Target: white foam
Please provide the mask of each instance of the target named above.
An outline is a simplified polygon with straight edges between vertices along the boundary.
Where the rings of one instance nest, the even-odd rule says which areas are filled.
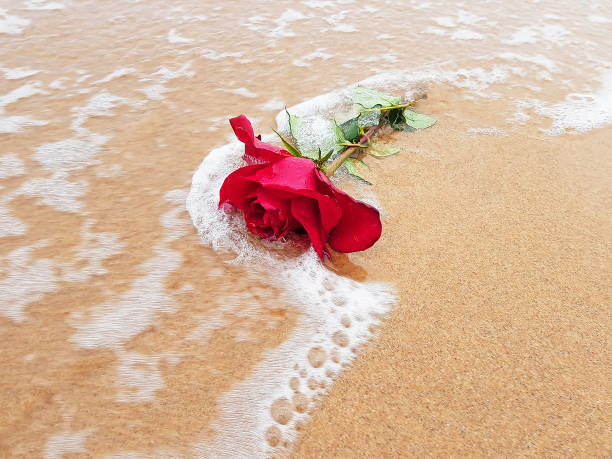
[[[168,88],[161,84],[153,84],[155,85],[150,85],[138,90],[144,93],[148,99],[153,100],[164,100],[165,98],[164,94],[168,92],[172,92],[173,89]]]
[[[178,78],[184,77],[188,78],[192,78],[195,74],[195,72],[190,70],[191,66],[191,62],[188,62],[176,70],[172,70],[164,66],[159,69],[153,76],[157,76],[161,78],[163,82],[166,82]]]
[[[4,74],[6,79],[11,80],[16,79],[20,79],[28,77],[37,74],[41,72],[40,70],[35,70],[24,67],[15,68],[11,69],[7,68],[0,68],[0,69]]]
[[[201,55],[202,58],[216,61],[220,60],[224,60],[230,58],[241,58],[244,54],[241,52],[226,52],[218,53],[212,50],[207,49],[203,49]]]
[[[326,60],[333,56],[324,52],[325,48],[318,48],[317,50],[301,57],[293,60],[293,65],[300,67],[311,66],[310,61],[317,59]]]
[[[140,268],[144,275],[135,280],[129,290],[122,294],[118,298],[94,307],[88,311],[89,321],[72,324],[77,331],[71,338],[73,342],[84,348],[95,348],[99,347],[118,348],[124,343],[144,330],[150,325],[158,313],[170,313],[175,311],[176,307],[174,299],[166,293],[164,283],[168,275],[179,267],[183,259],[179,253],[168,249],[163,245],[159,245],[154,248],[155,256],[143,263]]]
[[[238,87],[240,88],[228,89],[219,89],[222,90],[222,91],[238,95],[249,98],[253,98],[257,97],[257,94],[244,87]]]
[[[105,233],[96,233],[91,230],[95,223],[95,220],[87,219],[81,230],[82,237],[79,246],[76,247],[76,253],[72,262],[61,264],[62,270],[61,279],[66,282],[85,282],[94,276],[101,276],[107,274],[107,269],[103,266],[103,262],[108,258],[114,255],[121,253],[126,244],[119,241],[119,235],[115,233],[103,232]]]
[[[183,37],[179,35],[176,31],[176,29],[171,29],[168,34],[168,39],[169,43],[174,44],[186,44],[191,43],[195,40],[192,39]]]
[[[564,42],[564,37],[568,35],[570,31],[558,24],[537,24],[539,25],[526,26],[519,29],[514,32],[510,40],[506,41],[507,44],[514,45],[518,45],[532,43],[536,43],[542,40],[558,43]]]
[[[61,3],[45,0],[30,0],[26,2],[26,10],[61,10],[65,8],[65,5]]]
[[[99,80],[94,82],[94,84],[99,84],[108,82],[112,80],[135,72],[137,70],[136,69],[128,67],[124,68],[120,68],[103,78]]]
[[[478,135],[499,136],[506,136],[507,134],[503,130],[496,128],[471,128],[467,130],[469,131],[467,132]]]
[[[75,432],[65,431],[61,433],[50,436],[46,442],[45,447],[45,459],[61,459],[66,454],[75,453],[85,453],[85,444],[87,437],[91,434],[92,430],[88,429]]]
[[[9,203],[13,196],[0,196],[0,238],[11,236],[17,236],[25,234],[27,230],[27,226],[20,220],[14,216],[13,217],[11,210],[7,207],[8,201]]]
[[[605,17],[597,15],[590,15],[588,18],[589,21],[593,23],[602,24],[607,24],[612,23],[612,19]]]
[[[8,105],[17,102],[22,99],[30,97],[37,94],[43,94],[46,92],[41,90],[39,81],[32,83],[28,83],[0,97],[0,133],[13,133],[20,132],[24,126],[34,126],[47,125],[46,121],[33,119],[30,115],[16,115],[4,116],[4,108]]]
[[[21,34],[26,27],[30,24],[30,21],[31,20],[8,14],[7,10],[0,8],[0,34]]]
[[[22,116],[21,115],[3,116],[0,113],[0,133],[15,133],[23,131],[23,128],[27,126],[40,126],[48,124],[48,121],[37,120],[28,115]]]
[[[453,18],[446,16],[445,17],[441,17],[433,18],[434,21],[440,26],[450,28],[456,27],[456,24]]]
[[[578,132],[585,132],[612,123],[612,71],[607,70],[601,77],[601,86],[598,91],[586,93],[573,93],[568,95],[564,102],[559,103],[548,106],[536,106],[536,112],[553,119],[553,126],[544,132],[550,135],[560,135],[564,133],[568,130]]]
[[[155,392],[164,386],[159,364],[160,356],[152,355],[145,355],[133,352],[120,351],[117,369],[117,376],[116,381],[119,386],[117,397],[117,401],[125,403],[139,403],[151,401],[154,399]]]
[[[86,194],[88,188],[87,183],[82,182],[73,182],[68,180],[68,174],[65,172],[55,172],[51,177],[45,178],[34,178],[24,183],[16,192],[17,195],[23,195],[39,198],[39,204],[50,206],[58,210],[67,212],[78,213],[82,210],[83,204],[79,199]]]
[[[452,34],[451,39],[454,40],[482,40],[484,37],[484,35],[474,31],[467,29],[459,29]]]
[[[60,141],[42,145],[35,151],[34,158],[42,165],[45,170],[53,172],[78,170],[96,163],[91,160],[99,151],[99,147],[103,142],[99,140],[98,141],[84,140],[76,138],[71,138]]]
[[[165,241],[170,242],[178,239],[188,233],[191,227],[189,220],[182,215],[185,211],[184,205],[187,195],[187,190],[177,189],[168,192],[165,196],[166,201],[175,205],[174,207],[161,216],[160,221],[166,230]]]
[[[44,94],[45,92],[40,89],[40,83],[37,82],[33,83],[28,83],[0,97],[0,110],[6,106],[10,104],[14,103],[21,99],[30,97],[36,94]]]
[[[440,36],[444,36],[447,35],[447,31],[438,27],[437,27],[430,26],[425,29],[424,33]]]
[[[16,176],[23,175],[25,172],[24,164],[22,160],[15,154],[10,153],[0,157],[0,179]]]
[[[540,54],[530,55],[524,55],[516,53],[510,52],[504,52],[498,55],[502,59],[509,60],[513,60],[521,62],[532,63],[545,68],[550,72],[554,72],[558,71],[558,67],[552,60],[545,56]]]
[[[284,101],[282,99],[278,98],[272,98],[265,103],[258,106],[261,110],[270,110],[277,111],[281,109],[286,105]]]
[[[32,260],[32,250],[46,245],[42,241],[31,246],[22,247],[14,250],[5,257],[0,265],[0,305],[0,314],[17,322],[25,321],[24,309],[28,304],[42,299],[45,293],[56,291],[58,288],[52,260],[44,259]]]

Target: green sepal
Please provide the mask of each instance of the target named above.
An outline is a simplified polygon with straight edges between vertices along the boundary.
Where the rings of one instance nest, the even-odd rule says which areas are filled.
[[[273,130],[279,137],[287,150],[292,156],[299,157],[303,157],[303,156],[299,150],[280,134],[280,133],[273,129]]]

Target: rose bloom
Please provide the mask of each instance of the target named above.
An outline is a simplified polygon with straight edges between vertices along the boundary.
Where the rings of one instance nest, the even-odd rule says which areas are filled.
[[[351,252],[364,250],[372,246],[380,237],[382,228],[378,210],[373,207],[354,199],[334,186],[326,175],[310,159],[291,156],[289,152],[261,141],[260,136],[256,137],[250,122],[243,114],[229,121],[238,139],[245,144],[244,160],[249,164],[233,172],[226,178],[221,188],[219,207],[229,211],[236,208],[242,211],[249,231],[264,238],[274,240],[282,237],[291,231],[306,231],[315,250],[321,259],[329,255],[327,244],[337,252]]]

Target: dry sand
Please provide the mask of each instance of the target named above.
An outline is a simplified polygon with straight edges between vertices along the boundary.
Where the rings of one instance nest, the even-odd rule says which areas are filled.
[[[389,281],[397,286],[401,302],[381,327],[378,340],[370,345],[352,369],[343,374],[301,435],[292,457],[555,456],[609,457],[612,453],[611,414],[612,373],[610,348],[611,318],[612,168],[609,153],[612,148],[612,127],[585,134],[544,138],[534,125],[503,136],[467,134],[471,126],[496,125],[506,114],[502,102],[461,102],[457,91],[437,87],[423,105],[440,120],[434,128],[409,135],[393,134],[391,141],[403,144],[401,154],[382,160],[369,160],[374,191],[387,213],[383,235],[374,250],[353,256],[343,269],[354,276]],[[447,106],[461,104],[462,118],[443,116]]]

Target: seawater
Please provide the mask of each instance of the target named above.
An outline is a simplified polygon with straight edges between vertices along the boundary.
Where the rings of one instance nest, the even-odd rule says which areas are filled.
[[[355,82],[405,96],[433,85],[450,85],[470,100],[497,99],[506,101],[507,123],[470,127],[474,135],[505,135],[537,122],[543,137],[587,132],[611,123],[611,50],[612,17],[605,2],[573,2],[570,8],[549,0],[525,4],[478,2],[309,0],[298,2],[260,2],[247,8],[239,2],[122,2],[7,0],[0,7],[0,327],[7,364],[4,379],[10,389],[2,395],[4,424],[11,426],[0,449],[5,455],[83,453],[115,457],[186,456],[260,456],[285,453],[319,399],[374,335],[374,327],[394,305],[393,286],[348,278],[319,263],[313,253],[297,245],[266,245],[245,234],[239,217],[217,213],[216,198],[223,177],[240,165],[240,144],[235,144],[227,119],[244,112],[259,132],[269,134],[273,125],[286,130],[283,106],[302,116],[326,118],[345,105]],[[460,107],[447,107],[450,114],[462,116]],[[365,192],[360,197],[385,208]]]

